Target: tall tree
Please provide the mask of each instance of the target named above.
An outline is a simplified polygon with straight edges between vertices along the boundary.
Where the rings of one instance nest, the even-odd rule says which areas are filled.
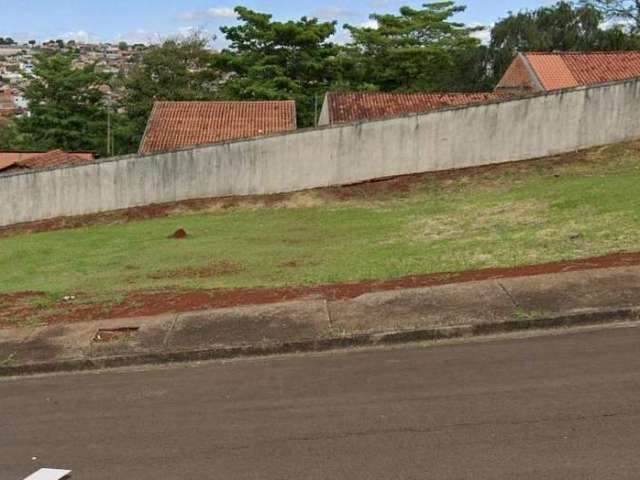
[[[358,27],[345,24],[352,37],[352,44],[360,58],[360,76],[383,91],[403,90],[456,90],[483,88],[485,72],[481,65],[484,58],[480,41],[472,35],[482,28],[470,28],[461,23],[452,21],[452,17],[464,11],[466,7],[451,1],[424,4],[422,9],[402,7],[398,15],[388,14],[374,14],[370,16],[377,26]],[[470,59],[475,59],[479,68],[466,68]]]
[[[105,155],[107,143],[107,114],[102,87],[107,83],[108,77],[96,71],[95,64],[81,69],[72,68],[74,57],[68,54],[38,55],[32,79],[25,91],[25,97],[29,104],[30,115],[16,118],[9,127],[5,143],[14,148],[43,150],[62,149],[70,151],[87,150]]]
[[[216,70],[210,68],[214,54],[207,47],[208,39],[198,33],[184,38],[175,38],[167,40],[160,45],[152,46],[145,50],[139,62],[122,83],[125,94],[122,103],[132,124],[131,128],[130,149],[134,151],[144,131],[148,117],[155,101],[185,101],[206,100],[215,98],[218,86],[219,75]]]
[[[289,99],[297,101],[298,125],[309,126],[314,123],[315,105],[330,86],[336,74],[336,57],[340,48],[328,40],[336,31],[336,22],[321,22],[314,18],[302,17],[299,21],[274,22],[271,15],[253,11],[243,7],[236,7],[239,25],[221,27],[222,31],[230,45],[216,57],[214,65],[226,72],[229,76],[223,87],[222,94],[226,99],[255,100],[266,100]]]
[[[622,21],[630,33],[636,34],[640,34],[640,0],[582,0],[583,5],[584,4],[593,6],[603,13],[607,19]]]

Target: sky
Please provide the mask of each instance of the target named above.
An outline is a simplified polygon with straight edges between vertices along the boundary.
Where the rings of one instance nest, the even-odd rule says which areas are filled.
[[[313,16],[328,20],[337,20],[339,25],[346,23],[357,25],[367,24],[369,13],[396,12],[401,5],[419,6],[428,0],[228,0],[14,0],[0,0],[0,36],[8,36],[20,41],[36,40],[41,41],[60,38],[82,41],[121,41],[149,43],[197,29],[220,37],[219,26],[234,23],[233,7],[239,4],[258,11],[271,13],[279,20]],[[456,19],[469,24],[490,25],[509,12],[552,4],[555,0],[467,0],[460,2],[467,5],[467,11]],[[219,38],[213,45],[223,46],[223,41]]]

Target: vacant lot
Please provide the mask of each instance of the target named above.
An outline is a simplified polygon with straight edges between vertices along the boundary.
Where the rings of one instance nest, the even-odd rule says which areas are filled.
[[[254,201],[229,208],[209,207],[194,211],[178,211],[161,218],[129,222],[115,220],[111,223],[37,233],[15,233],[0,238],[0,304],[16,292],[43,292],[43,296],[29,297],[29,305],[45,310],[58,304],[67,295],[82,303],[119,303],[131,292],[164,289],[226,289],[307,285],[389,278],[437,272],[452,272],[489,267],[502,267],[595,256],[618,251],[640,251],[640,142],[592,150],[562,157],[459,173],[424,176],[342,189],[306,192],[279,199],[267,208]],[[184,228],[189,236],[181,241],[168,237],[179,228]]]

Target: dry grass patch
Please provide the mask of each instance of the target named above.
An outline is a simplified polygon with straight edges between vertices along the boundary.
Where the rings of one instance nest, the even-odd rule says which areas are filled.
[[[413,223],[410,228],[415,233],[411,236],[417,240],[438,241],[455,239],[463,235],[470,236],[485,232],[497,232],[529,226],[538,225],[542,226],[548,221],[549,207],[547,202],[532,200],[527,200],[484,207],[479,207],[472,205],[467,205],[456,211],[444,214],[420,218]]]

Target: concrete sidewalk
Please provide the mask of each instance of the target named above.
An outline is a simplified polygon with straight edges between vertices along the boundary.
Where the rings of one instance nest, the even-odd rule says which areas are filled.
[[[426,288],[370,293],[351,300],[329,301],[314,299],[285,303],[180,314],[171,314],[150,318],[136,318],[69,324],[31,329],[0,330],[0,375],[7,375],[111,367],[138,364],[196,360],[307,351],[317,351],[344,347],[454,338],[537,328],[547,328],[621,321],[640,320],[640,267],[636,266],[474,282]]]

